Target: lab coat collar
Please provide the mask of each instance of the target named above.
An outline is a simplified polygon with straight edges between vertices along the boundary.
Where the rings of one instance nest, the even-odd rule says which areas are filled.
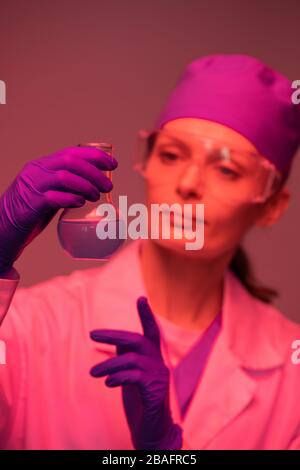
[[[282,365],[286,359],[286,344],[280,340],[280,335],[276,328],[279,325],[275,318],[279,315],[272,306],[261,301],[251,295],[231,270],[227,269],[224,278],[223,317],[223,325],[227,346],[240,362],[242,366],[251,369],[266,369],[276,367]],[[274,331],[270,330],[274,327]]]

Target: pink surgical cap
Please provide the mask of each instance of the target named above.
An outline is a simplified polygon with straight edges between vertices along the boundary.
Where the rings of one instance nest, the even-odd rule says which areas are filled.
[[[247,138],[266,159],[273,163],[278,170],[287,176],[294,156],[300,143],[300,105],[294,105],[291,98],[293,91],[290,81],[284,76],[259,60],[248,55],[232,54],[221,54],[201,57],[189,63],[184,70],[155,124],[155,128],[160,129],[169,121],[177,118],[192,117],[207,119],[228,126]]]

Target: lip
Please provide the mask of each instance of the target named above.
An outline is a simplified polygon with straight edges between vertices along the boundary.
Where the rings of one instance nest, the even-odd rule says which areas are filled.
[[[192,218],[192,226],[194,227],[197,223],[201,223],[202,224],[207,225],[207,222],[201,218],[196,218],[198,217],[194,216]],[[174,217],[174,213],[170,213],[170,223],[173,225],[175,225]],[[177,223],[176,225],[178,225]],[[180,227],[180,224],[179,225]]]

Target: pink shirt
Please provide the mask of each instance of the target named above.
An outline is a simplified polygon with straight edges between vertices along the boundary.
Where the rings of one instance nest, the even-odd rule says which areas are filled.
[[[91,378],[89,371],[92,366],[115,355],[115,346],[90,341],[89,331],[99,328],[121,329],[143,333],[136,309],[136,298],[147,293],[143,282],[139,261],[140,240],[125,245],[106,265],[85,270],[78,270],[66,276],[58,276],[28,288],[15,288],[18,281],[13,279],[0,282],[0,309],[5,317],[0,329],[0,339],[6,343],[6,365],[0,364],[0,444],[5,449],[133,449],[123,406],[120,386],[112,389],[104,385],[104,379]],[[224,295],[222,309],[222,328],[214,344],[200,382],[197,386],[185,416],[181,416],[172,373],[170,385],[170,404],[173,417],[183,428],[184,439],[190,449],[300,449],[300,409],[299,404],[300,368],[291,361],[293,340],[300,339],[300,327],[286,318],[275,308],[252,297],[230,270],[226,271],[224,279]],[[164,330],[169,339],[173,365],[188,348],[188,339],[172,346],[169,328]],[[172,367],[164,341],[162,351],[167,367]]]
[[[165,344],[165,348],[168,355],[169,362],[174,381],[181,416],[184,417],[196,388],[200,381],[204,372],[207,361],[221,328],[221,313],[219,313],[207,328],[201,332],[190,331],[179,327],[163,317],[159,317],[158,321],[161,329],[161,336]]]
[[[190,330],[181,327],[170,321],[164,317],[156,314],[156,318],[157,322],[160,326],[161,334],[165,338],[166,342],[166,348],[169,356],[170,362],[173,367],[174,368],[180,361],[189,351],[201,337],[204,331],[198,331]]]

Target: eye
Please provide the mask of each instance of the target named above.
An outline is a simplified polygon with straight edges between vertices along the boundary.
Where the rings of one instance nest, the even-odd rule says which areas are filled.
[[[176,153],[168,151],[160,151],[159,153],[159,157],[164,161],[170,161],[168,162],[176,161],[180,158]]]
[[[224,166],[219,166],[218,169],[222,175],[223,175],[231,179],[238,179],[240,177],[239,173],[238,173],[232,169],[228,167]]]

